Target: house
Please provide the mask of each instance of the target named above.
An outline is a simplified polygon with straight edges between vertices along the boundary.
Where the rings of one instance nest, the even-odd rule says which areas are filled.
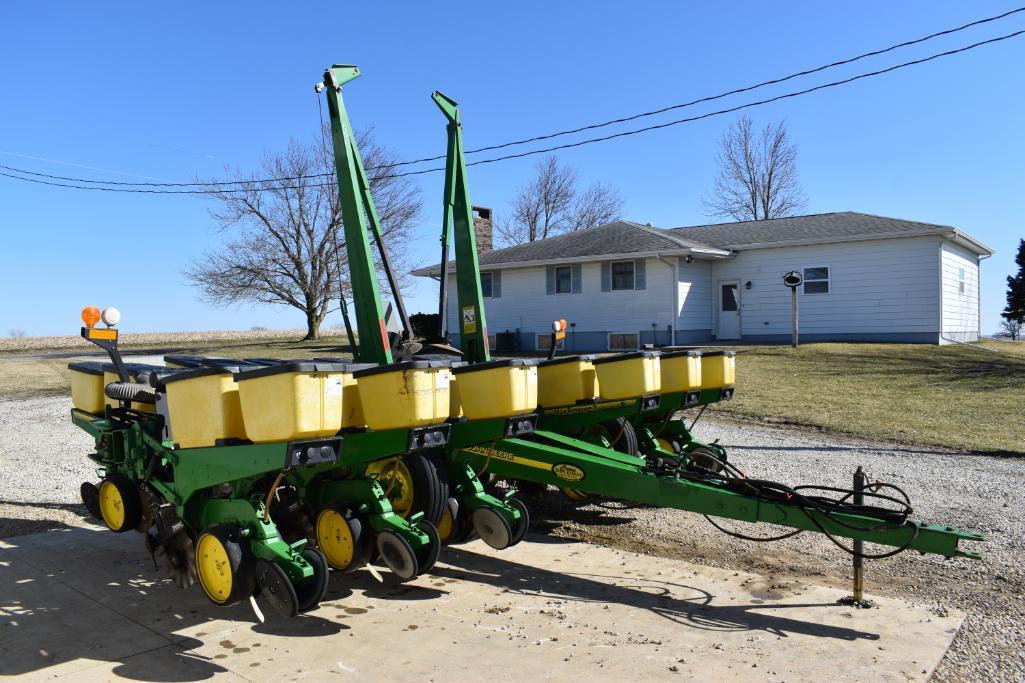
[[[621,221],[521,245],[480,253],[479,258],[489,334],[498,349],[538,350],[548,348],[551,321],[564,318],[570,325],[566,349],[580,351],[626,350],[645,344],[692,344],[718,340],[773,343],[789,342],[791,329],[791,294],[781,277],[794,269],[804,276],[798,291],[801,341],[862,341],[942,344],[979,338],[979,262],[994,252],[977,240],[953,227],[851,212],[840,212],[777,219],[669,229]],[[456,342],[459,330],[453,274],[447,324]],[[440,277],[438,265],[414,271],[417,276]]]

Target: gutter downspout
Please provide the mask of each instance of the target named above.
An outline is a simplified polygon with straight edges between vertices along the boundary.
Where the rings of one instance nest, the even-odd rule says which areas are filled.
[[[670,317],[670,329],[672,330],[670,334],[669,345],[674,347],[677,330],[677,321],[679,317],[679,279],[677,270],[678,268],[678,257],[675,262],[667,260],[660,252],[656,252],[656,258],[671,269],[672,277],[672,313]]]

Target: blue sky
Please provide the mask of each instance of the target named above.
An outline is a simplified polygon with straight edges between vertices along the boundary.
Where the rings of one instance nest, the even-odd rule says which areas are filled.
[[[183,181],[220,175],[224,166],[253,167],[263,152],[317,134],[318,112],[312,86],[330,63],[358,63],[364,76],[346,88],[346,102],[356,126],[374,125],[380,141],[408,159],[445,153],[444,122],[428,96],[438,88],[460,102],[470,148],[644,111],[772,78],[1006,11],[1016,6],[1008,2],[566,3],[510,3],[202,3],[2,3],[0,14],[0,163],[52,174],[102,179]],[[757,123],[784,118],[800,149],[800,174],[810,213],[851,210],[958,226],[998,251],[983,267],[983,331],[995,330],[1018,239],[1025,235],[1025,90],[1021,86],[1025,46],[1024,37],[851,85],[747,111]],[[6,314],[0,334],[17,327],[31,334],[74,333],[82,305],[118,305],[129,330],[187,330],[302,327],[302,314],[285,308],[244,306],[216,310],[201,303],[180,273],[189,260],[224,241],[214,230],[204,200],[188,196],[130,195],[44,187],[0,177],[0,283]],[[734,116],[724,116],[562,153],[586,181],[610,182],[626,196],[626,218],[665,227],[707,223],[699,200],[714,178],[715,141]],[[1025,14],[801,80],[803,86],[866,71],[1025,28]],[[473,201],[503,211],[537,158],[471,168]],[[436,174],[419,177],[426,204],[412,259],[420,265],[435,260],[443,178]],[[422,280],[408,304],[411,310],[434,310],[434,287]],[[786,84],[757,92],[775,95],[795,88]],[[735,104],[761,97],[739,95],[726,102]]]

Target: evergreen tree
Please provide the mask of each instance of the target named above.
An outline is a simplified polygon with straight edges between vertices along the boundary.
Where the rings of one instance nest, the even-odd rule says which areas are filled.
[[[1019,267],[1017,275],[1007,277],[1008,286],[1007,299],[1007,305],[1001,316],[1009,321],[1014,321],[1020,323],[1025,322],[1025,239],[1021,239],[1015,261]]]

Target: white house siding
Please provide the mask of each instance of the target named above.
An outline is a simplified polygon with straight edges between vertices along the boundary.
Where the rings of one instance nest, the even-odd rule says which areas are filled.
[[[739,251],[735,257],[712,264],[712,299],[713,313],[718,314],[718,282],[736,279],[740,284],[742,338],[746,341],[780,342],[788,339],[791,331],[791,294],[781,281],[787,271],[813,267],[829,266],[830,290],[828,294],[806,294],[799,288],[800,333],[803,340],[861,340],[923,342],[937,343],[940,308],[938,254],[940,239],[935,237],[917,237]]]
[[[713,324],[714,291],[712,281],[713,263],[706,260],[695,260],[688,264],[684,258],[678,258],[678,312],[676,324],[676,343],[681,344],[707,341],[711,337]]]
[[[953,341],[976,341],[979,335],[979,261],[976,255],[954,244],[944,241],[940,249],[940,258],[942,309],[942,331],[941,343]],[[961,291],[961,272],[962,268],[964,272],[964,292]]]
[[[601,262],[581,264],[581,293],[546,295],[546,269],[542,267],[501,269],[501,296],[484,300],[489,335],[507,332],[518,332],[521,346],[524,350],[536,348],[536,335],[550,335],[552,320],[560,319],[576,323],[567,339],[567,349],[584,351],[605,350],[609,333],[640,333],[642,343],[651,342],[652,323],[656,323],[658,344],[667,344],[669,325],[675,327],[677,321],[673,307],[673,290],[676,286],[674,268],[657,259],[645,259],[646,288],[640,291],[601,291]],[[455,342],[458,338],[459,326],[454,275],[450,281],[448,308],[448,327]],[[674,257],[667,260],[676,265]]]

